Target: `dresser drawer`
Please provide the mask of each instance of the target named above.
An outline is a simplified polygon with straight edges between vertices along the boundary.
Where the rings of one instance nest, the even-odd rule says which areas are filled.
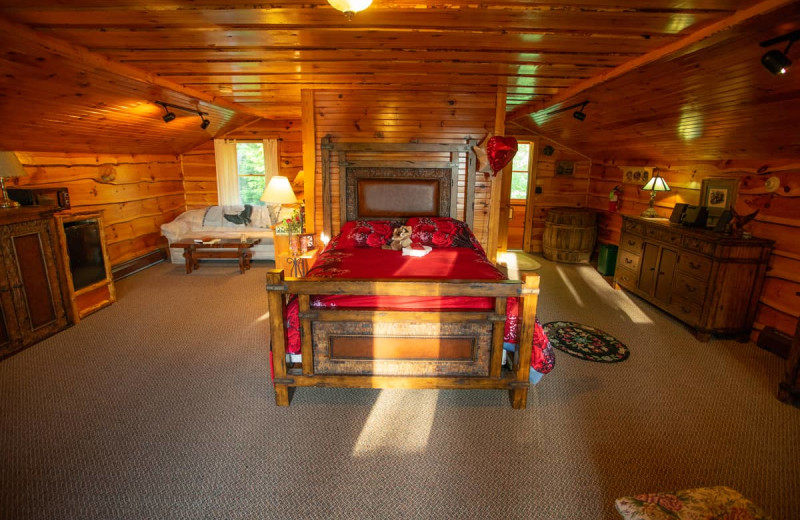
[[[622,249],[630,251],[637,254],[641,253],[643,240],[641,237],[631,234],[624,234],[621,239],[620,245]]]
[[[618,266],[629,269],[637,273],[639,267],[640,259],[640,254],[631,252],[626,250],[622,250],[619,254]]]
[[[626,219],[623,220],[623,230],[631,232],[638,234],[644,234],[643,225],[641,222],[633,220]]]
[[[683,251],[681,254],[678,261],[678,270],[683,273],[705,279],[709,276],[713,262],[710,258],[704,257]]]
[[[630,269],[624,268],[618,266],[616,270],[614,275],[616,283],[624,287],[631,289],[635,289],[637,282],[637,276],[636,272]]]
[[[671,313],[679,319],[691,325],[699,325],[702,313],[702,306],[692,302],[683,299],[677,296],[674,296],[669,307]]]
[[[671,245],[675,245],[679,246],[682,242],[682,235],[669,229],[659,229],[657,233],[656,238]]]
[[[698,305],[702,305],[704,301],[707,285],[706,281],[682,274],[678,274],[674,281],[673,290],[673,294]]]

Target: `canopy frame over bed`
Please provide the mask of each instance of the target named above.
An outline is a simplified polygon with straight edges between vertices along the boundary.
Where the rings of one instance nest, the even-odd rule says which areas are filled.
[[[509,390],[513,408],[526,408],[534,327],[539,288],[539,275],[529,274],[523,280],[468,280],[409,278],[376,279],[284,278],[283,269],[269,271],[267,281],[271,347],[276,404],[288,407],[292,389],[303,386],[373,388],[476,388]],[[471,141],[464,144],[409,143],[334,143],[329,136],[322,139],[323,230],[331,236],[348,220],[365,219],[404,221],[410,217],[453,217],[472,224],[474,213],[475,157]],[[373,310],[311,307],[311,297],[323,295],[444,296],[494,298],[494,309],[478,311]],[[510,370],[502,365],[507,298],[519,297],[520,342]],[[286,366],[287,332],[285,319],[288,294],[298,296],[301,366]],[[459,176],[462,167],[467,166],[462,208],[459,212]],[[334,172],[339,174],[339,201],[335,201],[333,190]],[[339,226],[333,227],[334,202],[338,202]],[[420,350],[420,344],[431,345],[431,351]]]

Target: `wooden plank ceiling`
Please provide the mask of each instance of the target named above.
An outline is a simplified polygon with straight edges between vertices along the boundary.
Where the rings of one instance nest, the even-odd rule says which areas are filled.
[[[300,89],[416,91],[423,93],[493,93],[500,87],[507,89],[508,109],[515,123],[551,136],[590,154],[607,150],[612,141],[629,142],[648,137],[672,120],[629,124],[634,110],[653,105],[682,114],[689,100],[702,111],[704,90],[730,88],[715,82],[716,66],[706,66],[706,76],[682,81],[662,72],[661,64],[681,61],[672,55],[565,99],[566,95],[595,78],[603,78],[665,46],[678,44],[698,31],[733,18],[754,4],[753,0],[573,0],[567,4],[514,0],[474,3],[379,0],[349,21],[323,0],[288,1],[257,5],[226,0],[71,0],[3,0],[0,13],[9,26],[28,30],[3,31],[0,64],[13,72],[0,79],[0,107],[3,117],[23,129],[15,142],[0,136],[0,148],[33,140],[36,129],[53,127],[42,135],[55,135],[95,151],[114,145],[119,152],[156,146],[181,151],[259,116],[277,120],[301,118]],[[797,3],[773,0],[756,23],[748,19],[720,33],[680,52],[689,57],[674,70],[695,72],[693,54],[720,48],[740,87],[768,97],[773,88],[748,77],[759,67],[757,42],[780,33],[788,24],[773,13],[783,3],[783,17],[796,13]],[[175,122],[164,126],[155,98],[208,111],[213,125],[206,131],[199,130],[197,115],[177,113],[189,121],[177,136]],[[562,100],[554,109],[591,97],[584,126],[575,130],[569,112],[546,119],[528,114]],[[710,145],[702,154],[715,157],[737,152],[727,142],[717,150]],[[88,56],[111,60],[125,68],[104,68]],[[600,113],[617,111],[600,131]],[[73,46],[66,57],[55,41]],[[642,100],[626,100],[634,86]],[[740,49],[754,47],[742,64]],[[606,92],[619,81],[620,94]],[[623,153],[644,153],[633,145]],[[671,96],[654,95],[677,89]]]

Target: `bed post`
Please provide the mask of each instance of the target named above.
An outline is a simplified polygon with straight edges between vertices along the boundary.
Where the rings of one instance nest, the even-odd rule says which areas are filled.
[[[527,398],[529,387],[529,378],[535,322],[538,300],[540,278],[536,273],[524,274],[520,298],[521,309],[520,307],[521,328],[519,342],[519,362],[515,369],[515,381],[519,386],[509,390],[512,407],[516,409],[525,409],[527,404]]]
[[[286,364],[286,338],[284,322],[285,311],[284,286],[284,272],[280,269],[272,269],[267,274],[267,285],[271,348],[272,363],[274,376],[274,386],[276,406],[289,406],[290,398],[288,385],[278,381],[285,381],[287,373]]]

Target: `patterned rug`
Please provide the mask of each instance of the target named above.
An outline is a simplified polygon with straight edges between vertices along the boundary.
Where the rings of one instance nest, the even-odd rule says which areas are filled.
[[[615,338],[601,330],[574,322],[555,321],[544,324],[543,327],[553,347],[579,358],[591,361],[606,363],[621,362],[628,358],[630,353],[629,349]]]

